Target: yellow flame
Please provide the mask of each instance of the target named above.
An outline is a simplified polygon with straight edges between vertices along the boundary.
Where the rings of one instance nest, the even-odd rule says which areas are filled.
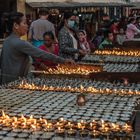
[[[35,131],[36,129],[36,125],[31,124],[31,128]]]

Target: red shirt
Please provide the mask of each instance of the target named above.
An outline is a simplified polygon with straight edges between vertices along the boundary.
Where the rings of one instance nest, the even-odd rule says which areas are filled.
[[[118,33],[118,29],[116,25],[112,24],[110,28],[110,32],[113,32],[111,33],[116,34],[117,31]]]
[[[35,59],[36,63],[34,65],[37,70],[39,67],[38,63],[43,63],[45,66],[54,68],[55,66],[56,68],[57,64],[50,61],[46,61],[39,59]],[[58,44],[53,44],[53,49],[54,47],[53,54],[58,56]],[[40,47],[39,45],[39,49],[44,50],[46,52],[52,53],[53,52],[49,52],[46,47],[45,45],[41,45]]]

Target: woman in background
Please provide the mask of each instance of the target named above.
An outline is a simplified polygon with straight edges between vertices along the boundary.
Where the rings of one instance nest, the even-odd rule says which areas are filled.
[[[80,48],[88,53],[90,53],[91,49],[90,51],[90,45],[87,40],[86,31],[84,30],[80,30],[78,33],[79,40],[80,46]]]
[[[81,49],[79,49],[79,46],[75,31],[76,15],[74,13],[66,12],[64,14],[64,19],[62,27],[59,32],[58,34],[59,50],[59,55],[64,58],[69,58],[75,60],[77,60],[79,55],[83,55],[83,57],[86,53],[87,52]]]
[[[129,24],[127,25],[126,34],[126,39],[129,40],[133,39],[136,34],[140,34],[140,30],[136,27],[135,22],[136,24],[136,19],[135,18],[131,18],[129,21]]]
[[[57,56],[58,56],[58,44],[54,43],[55,42],[55,38],[53,33],[51,31],[49,32],[45,32],[43,36],[43,43],[44,41],[43,45],[39,46],[39,49],[44,50],[46,52],[52,53],[53,54]],[[56,66],[58,64],[45,60],[47,61],[45,61],[41,59],[35,59],[35,61],[34,65],[36,69],[42,68],[40,67],[43,66],[43,65],[47,67],[51,67],[51,68]]]

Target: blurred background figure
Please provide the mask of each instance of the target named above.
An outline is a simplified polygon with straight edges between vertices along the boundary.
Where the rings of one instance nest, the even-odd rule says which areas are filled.
[[[125,33],[123,28],[120,28],[119,32],[116,37],[116,41],[118,45],[123,45],[123,41],[124,42],[126,38]]]
[[[99,29],[105,30],[109,30],[108,29],[110,25],[110,19],[109,15],[105,14],[104,14],[102,18],[102,20],[100,24],[99,25]]]
[[[54,35],[56,40],[57,40],[56,38],[54,25],[49,21],[48,22],[49,11],[43,8],[39,10],[39,19],[36,20],[32,22],[30,27],[28,36],[28,40],[31,41],[34,46],[38,47],[43,44],[43,34],[48,31],[52,31]]]
[[[118,27],[118,29],[123,28],[124,32],[125,32],[127,28],[128,18],[126,17],[122,17],[120,20]]]
[[[112,32],[114,36],[115,35],[118,33],[118,29],[119,21],[118,19],[114,19],[111,24],[110,26],[110,30],[109,28],[110,32]]]
[[[99,45],[99,49],[103,49],[107,47],[109,48],[113,48],[113,39],[114,41],[113,33],[109,31],[106,31],[105,36],[105,38],[103,42]]]
[[[117,19],[113,19],[112,23],[111,24],[109,29],[111,33],[113,33],[114,40],[113,41],[115,45],[116,42],[116,37],[119,32],[118,30],[119,20]]]
[[[55,43],[55,39],[54,35],[51,31],[49,32],[45,32],[43,36],[43,43],[40,47],[39,45],[39,49],[44,50],[46,52],[51,53],[58,56],[58,45],[59,44]],[[54,67],[53,68],[57,66],[57,64],[50,61],[39,59],[35,59],[34,65],[35,67],[35,69],[45,69],[47,67],[52,67],[50,68]]]
[[[99,31],[97,31],[95,36],[92,41],[93,45],[94,43],[95,49],[97,49],[104,39],[104,32],[101,28]]]
[[[79,42],[80,46],[80,48],[88,53],[90,53],[90,45],[87,40],[86,31],[84,30],[80,30],[78,33]]]
[[[140,30],[136,27],[135,22],[136,24],[136,19],[135,18],[131,18],[129,21],[129,24],[127,25],[126,34],[126,39],[129,40],[133,39],[136,34],[140,34]]]

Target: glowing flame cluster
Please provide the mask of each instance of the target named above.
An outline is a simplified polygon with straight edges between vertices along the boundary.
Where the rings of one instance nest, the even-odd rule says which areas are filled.
[[[93,53],[95,54],[102,55],[112,55],[125,56],[134,56],[139,57],[140,55],[140,51],[135,50],[131,51],[132,50],[127,51],[121,50],[117,49],[119,50],[113,49],[115,50],[97,50]]]
[[[2,112],[2,116],[0,118],[0,124],[3,126],[8,127],[14,129],[25,129],[35,131],[45,131],[66,130],[80,130],[84,131],[85,130],[89,130],[90,133],[97,132],[99,133],[104,132],[119,132],[128,133],[132,133],[132,127],[126,123],[126,124],[122,126],[114,123],[105,122],[104,120],[97,121],[93,120],[92,122],[87,123],[82,120],[79,122],[73,122],[67,121],[62,118],[58,119],[60,120],[53,121],[49,121],[45,119],[42,118],[38,119],[33,118],[32,114],[29,118],[28,118],[22,115],[20,116],[22,117],[11,117],[5,114],[3,110]]]
[[[46,74],[74,74],[87,75],[94,72],[99,72],[101,71],[101,67],[97,66],[80,65],[76,64],[78,65],[59,65],[55,68],[48,68],[44,66],[43,73]]]
[[[97,89],[93,87],[87,87],[87,88],[82,86],[82,85],[79,87],[73,87],[69,86],[65,87],[54,86],[56,87],[52,86],[43,85],[41,86],[37,86],[34,84],[33,83],[31,84],[22,81],[21,84],[18,84],[20,85],[15,88],[21,89],[36,90],[47,91],[64,92],[72,92],[87,93],[92,93],[99,94],[97,93],[106,94],[110,94],[114,93],[120,95],[125,95],[125,94],[129,95],[127,94],[132,95],[139,95],[140,93],[140,91],[137,90],[133,91],[129,89],[130,90],[124,89],[119,89],[121,90],[117,89],[118,90],[114,89],[108,89],[110,88],[102,89]]]

